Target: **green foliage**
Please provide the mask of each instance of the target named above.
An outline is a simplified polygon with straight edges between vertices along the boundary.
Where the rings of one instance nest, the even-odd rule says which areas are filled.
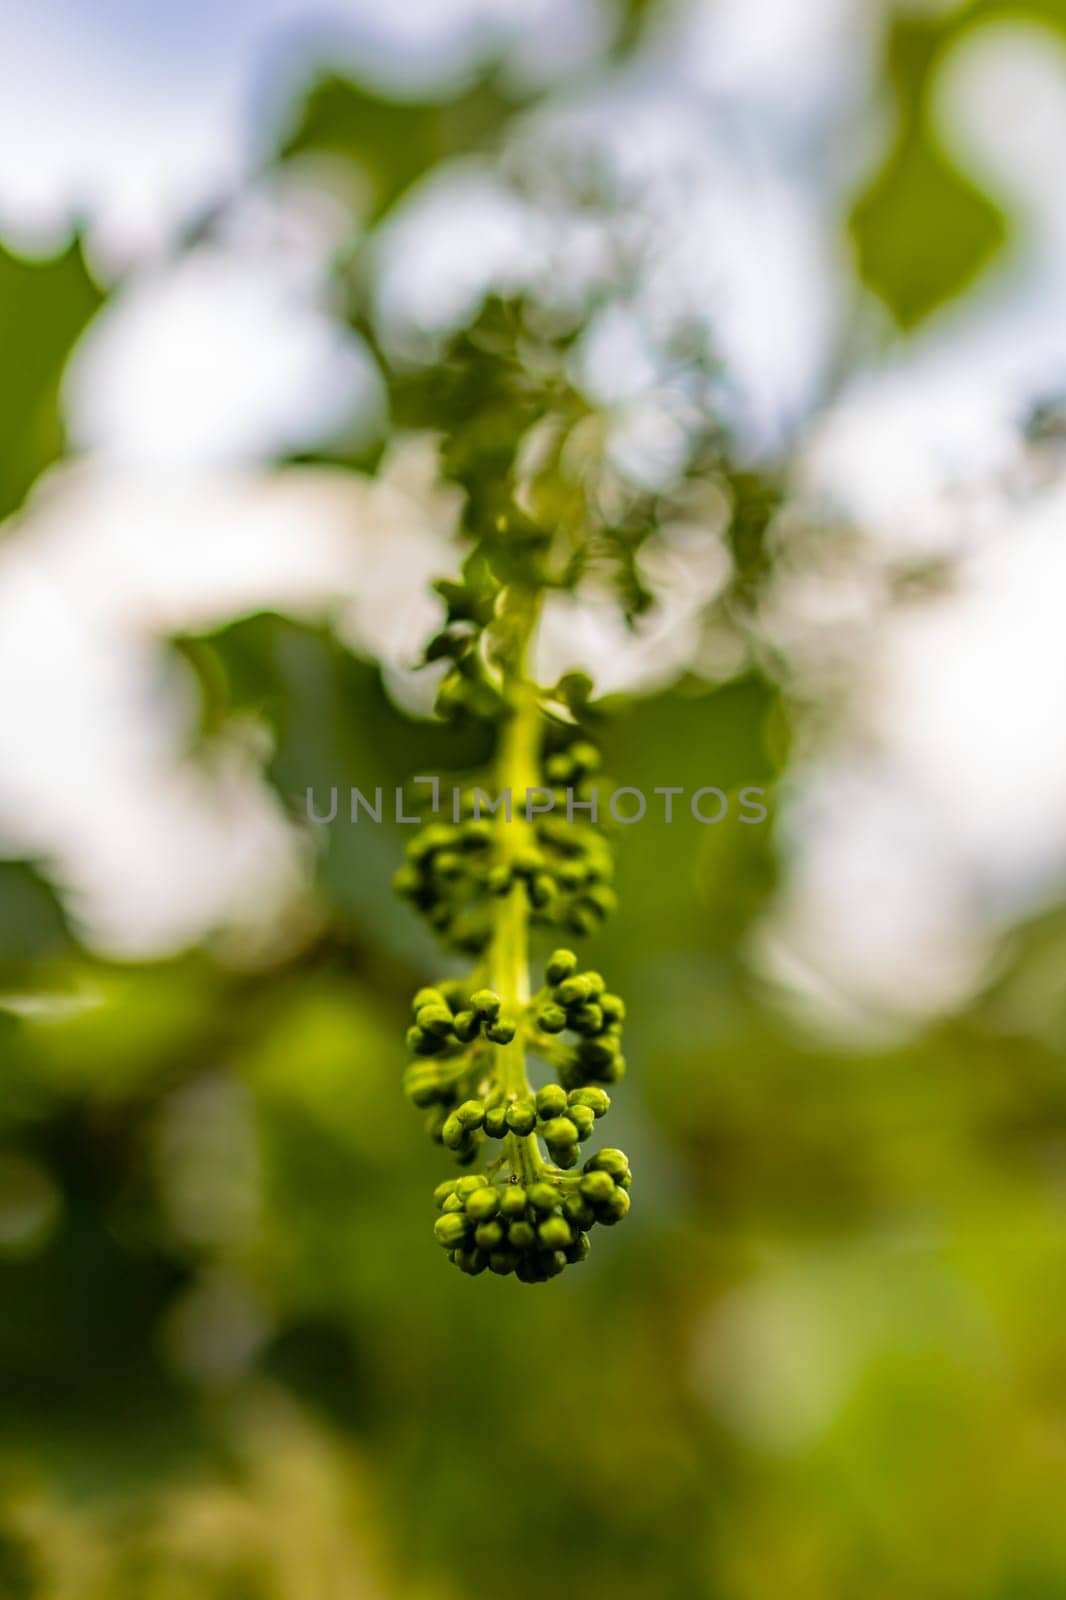
[[[73,344],[104,298],[86,269],[80,242],[74,241],[64,253],[48,261],[32,262],[14,255],[0,243],[0,349],[3,353],[4,379],[0,394],[0,435],[5,443],[0,462],[0,519],[17,510],[36,477],[63,452],[64,441],[58,405],[60,375]]]

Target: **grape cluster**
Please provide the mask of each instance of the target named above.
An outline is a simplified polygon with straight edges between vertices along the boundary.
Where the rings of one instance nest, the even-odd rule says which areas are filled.
[[[439,1213],[434,1234],[455,1265],[467,1275],[477,1275],[487,1269],[503,1277],[512,1273],[523,1283],[544,1282],[587,1258],[590,1249],[589,1230],[597,1223],[609,1226],[617,1223],[629,1212],[631,1175],[627,1159],[620,1150],[604,1149],[585,1163],[581,1175],[547,1174],[525,1188],[513,1174],[507,1182],[495,1182],[485,1175],[473,1175],[442,1183],[434,1193]]]

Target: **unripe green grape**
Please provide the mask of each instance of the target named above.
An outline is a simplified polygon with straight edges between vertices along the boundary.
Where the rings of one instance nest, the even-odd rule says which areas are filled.
[[[468,1216],[477,1223],[486,1222],[494,1216],[500,1207],[500,1197],[492,1187],[482,1187],[471,1193],[466,1200],[465,1208]]]
[[[533,1130],[536,1124],[536,1113],[532,1102],[526,1101],[519,1101],[508,1107],[506,1114],[507,1123],[512,1132],[522,1137],[528,1136]]]
[[[537,1024],[544,1033],[557,1034],[563,1031],[567,1024],[566,1012],[560,1007],[552,1003],[543,1007],[537,1016]]]
[[[570,1226],[562,1216],[550,1216],[537,1227],[537,1235],[543,1247],[550,1250],[563,1249],[571,1243],[572,1236]]]
[[[548,1119],[560,1116],[567,1108],[567,1094],[558,1084],[548,1084],[539,1090],[534,1098],[538,1115],[544,1119]]]
[[[500,1196],[500,1211],[502,1215],[512,1219],[518,1219],[523,1217],[527,1203],[527,1193],[520,1185],[510,1185],[503,1190]]]
[[[463,1214],[451,1213],[445,1214],[438,1218],[434,1226],[434,1233],[439,1243],[448,1248],[456,1246],[467,1237],[469,1230],[469,1224]]]
[[[577,956],[572,951],[561,949],[554,952],[547,963],[545,974],[547,985],[555,987],[571,977],[577,970],[579,965]]]

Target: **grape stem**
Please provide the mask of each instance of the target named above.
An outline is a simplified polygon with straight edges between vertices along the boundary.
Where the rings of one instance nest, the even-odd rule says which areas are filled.
[[[529,598],[515,618],[515,647],[511,666],[505,678],[511,711],[502,728],[496,773],[497,794],[511,792],[511,813],[498,828],[497,863],[512,869],[517,858],[536,843],[525,809],[526,792],[538,786],[542,723],[537,687],[526,675],[526,655],[536,619],[535,603]],[[529,964],[529,900],[525,882],[515,879],[509,892],[496,901],[489,959],[492,986],[501,999],[503,1014],[514,1018],[518,1028],[511,1044],[495,1046],[497,1082],[505,1103],[530,1097],[532,1091],[526,1073],[526,1039],[530,993]],[[535,1182],[545,1171],[536,1135],[520,1136],[509,1132],[504,1144],[513,1170],[525,1184]]]

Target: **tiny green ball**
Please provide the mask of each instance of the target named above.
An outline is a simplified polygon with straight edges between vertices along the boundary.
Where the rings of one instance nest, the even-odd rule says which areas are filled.
[[[599,1221],[604,1225],[612,1225],[623,1219],[629,1211],[631,1202],[628,1192],[624,1189],[616,1187],[608,1200],[604,1202],[599,1214]]]
[[[501,1045],[506,1045],[512,1042],[516,1033],[516,1024],[511,1021],[501,1019],[489,1024],[485,1029],[485,1037],[492,1042]]]
[[[586,1036],[595,1036],[602,1031],[604,1024],[604,1016],[601,1008],[593,1002],[583,1004],[572,1009],[568,1018],[569,1025],[575,1031]]]
[[[578,1191],[573,1191],[565,1197],[563,1204],[563,1212],[570,1222],[580,1228],[589,1228],[595,1221],[595,1212],[585,1197]]]
[[[499,1211],[500,1201],[498,1194],[492,1187],[483,1187],[474,1191],[467,1197],[465,1207],[467,1215],[476,1223],[487,1222]]]
[[[474,992],[470,1000],[470,1005],[478,1015],[491,1021],[496,1019],[500,1013],[501,1005],[500,997],[493,991],[487,988],[483,988]]]
[[[582,975],[570,977],[558,984],[555,990],[555,998],[559,1004],[569,1010],[574,1007],[584,1004],[589,998],[590,992],[586,978]]]
[[[520,1219],[510,1223],[508,1230],[508,1241],[514,1248],[525,1251],[531,1248],[536,1241],[536,1232],[532,1224],[524,1219]]]
[[[622,1150],[608,1147],[596,1153],[586,1164],[586,1170],[590,1172],[600,1171],[608,1173],[617,1183],[630,1178],[631,1171],[628,1159]]]
[[[467,1137],[467,1131],[455,1112],[452,1112],[445,1121],[441,1131],[442,1142],[448,1148],[457,1152],[463,1145]]]
[[[571,1091],[568,1097],[571,1107],[581,1106],[589,1108],[597,1118],[601,1117],[609,1111],[611,1103],[609,1095],[600,1087],[593,1085],[579,1088]]]
[[[569,755],[573,764],[583,772],[591,774],[599,770],[601,763],[600,751],[590,741],[580,740],[570,746]]]
[[[459,1249],[455,1252],[454,1261],[461,1271],[468,1275],[475,1276],[486,1270],[488,1263],[486,1255],[480,1250]]]
[[[551,905],[558,895],[557,885],[550,875],[546,873],[536,873],[530,883],[529,892],[530,901],[536,909],[542,910]]]
[[[567,1262],[571,1264],[577,1264],[587,1260],[591,1252],[591,1246],[588,1234],[581,1231],[565,1251]]]
[[[497,1139],[504,1137],[507,1131],[506,1108],[502,1106],[494,1106],[486,1112],[484,1127],[486,1133],[489,1137]]]
[[[565,1011],[559,1006],[552,1004],[548,1004],[541,1009],[537,1016],[537,1024],[542,1031],[551,1034],[561,1033],[566,1028],[567,1020]]]
[[[443,1203],[440,1209],[445,1213],[452,1213],[461,1212],[465,1209],[462,1197],[453,1192]]]
[[[548,1084],[539,1090],[535,1097],[536,1110],[541,1118],[548,1119],[560,1116],[567,1109],[567,1093],[557,1084]]]
[[[465,868],[464,863],[460,855],[454,851],[445,851],[437,855],[434,861],[434,871],[442,878],[447,881],[453,881],[463,875]]]
[[[495,1275],[508,1275],[514,1271],[520,1258],[516,1252],[507,1247],[503,1247],[495,1250],[490,1254],[488,1262],[489,1268]]]
[[[469,1226],[466,1218],[460,1213],[445,1214],[438,1218],[434,1226],[434,1233],[439,1243],[446,1248],[454,1247],[467,1237]]]
[[[541,1272],[546,1279],[558,1276],[565,1270],[566,1262],[566,1255],[560,1250],[542,1255],[541,1260]]]
[[[559,949],[553,953],[547,964],[545,972],[546,981],[549,986],[556,986],[572,976],[578,969],[578,958],[574,952],[564,949]]]
[[[554,1186],[546,1182],[539,1181],[530,1186],[528,1193],[528,1202],[535,1210],[549,1212],[555,1208],[558,1200],[558,1195]]]
[[[455,1181],[455,1192],[465,1199],[475,1191],[489,1186],[489,1180],[482,1174],[471,1174],[463,1177]]]
[[[551,1119],[543,1125],[539,1131],[550,1148],[567,1149],[577,1144],[579,1139],[578,1129],[568,1116],[559,1116]]]
[[[454,1033],[461,1043],[469,1043],[477,1036],[480,1030],[480,1020],[474,1010],[466,1010],[457,1014],[454,1019]]]
[[[590,998],[598,1000],[603,994],[606,988],[605,981],[600,973],[591,969],[583,974],[587,986]]]
[[[445,1202],[455,1191],[458,1180],[452,1179],[438,1184],[434,1191],[434,1200],[438,1209],[442,1208]]]
[[[512,1132],[521,1137],[528,1136],[533,1130],[536,1124],[536,1112],[531,1101],[518,1101],[507,1108],[506,1117],[507,1123]]]
[[[602,1205],[609,1201],[615,1189],[614,1182],[609,1173],[602,1171],[589,1171],[580,1181],[580,1193],[594,1206]]]
[[[576,1129],[581,1140],[587,1139],[592,1133],[595,1121],[595,1115],[590,1107],[581,1105],[572,1105],[566,1114]]]
[[[599,1004],[605,1019],[609,1023],[620,1023],[625,1020],[626,1010],[624,1001],[617,995],[605,993],[599,997]]]
[[[504,866],[495,866],[490,871],[486,881],[488,890],[491,895],[498,897],[504,896],[510,891],[513,881],[513,876],[510,869]]]
[[[485,1118],[485,1109],[483,1103],[478,1100],[471,1099],[462,1103],[456,1110],[454,1114],[465,1129],[470,1130],[479,1128],[483,1125]]]
[[[426,1007],[440,1007],[444,1005],[444,998],[438,989],[434,987],[423,987],[417,991],[412,1001],[412,1013],[417,1017],[418,1012]]]
[[[550,1216],[537,1227],[537,1234],[541,1244],[545,1248],[550,1250],[563,1249],[571,1242],[572,1236],[570,1226],[562,1216]]]
[[[519,1185],[508,1185],[502,1192],[500,1196],[500,1213],[510,1219],[521,1219],[524,1215],[527,1203],[526,1191]]]
[[[488,1220],[480,1224],[475,1231],[475,1242],[479,1248],[490,1251],[498,1247],[504,1240],[504,1229],[498,1220]]]

